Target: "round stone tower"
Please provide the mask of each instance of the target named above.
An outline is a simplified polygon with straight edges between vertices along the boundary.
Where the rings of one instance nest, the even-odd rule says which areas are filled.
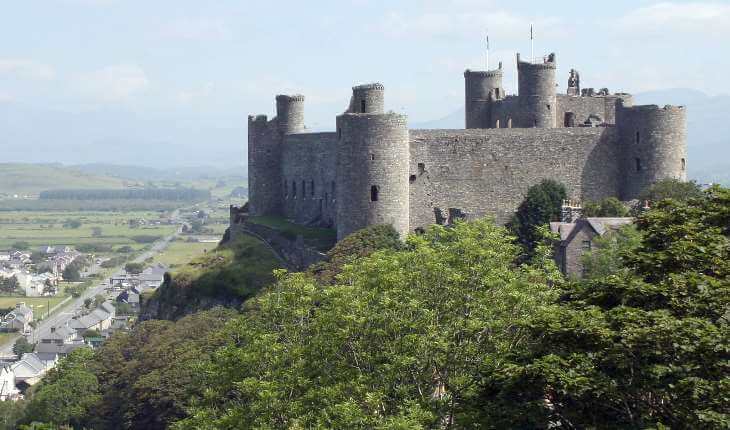
[[[278,191],[282,184],[281,171],[281,162],[282,158],[281,145],[281,137],[272,122],[268,122],[267,115],[252,116],[248,116],[248,145],[249,211],[252,216],[275,215],[279,214],[281,207],[281,195]]]
[[[338,241],[353,232],[371,225],[382,224],[391,224],[403,238],[409,231],[409,135],[406,116],[394,113],[351,113],[347,112],[337,117],[338,150],[336,194],[337,228]]]
[[[616,121],[622,153],[622,171],[623,182],[621,196],[622,200],[636,199],[647,187],[660,180],[672,178],[685,181],[687,177],[686,170],[687,149],[686,144],[686,108],[682,106],[666,106],[648,105],[627,107],[619,100],[616,113]]]
[[[500,68],[495,70],[487,71],[472,71],[467,69],[464,74],[465,80],[465,97],[466,129],[481,128],[492,128],[491,113],[492,102],[504,98],[504,91],[502,85],[502,79],[503,75],[500,63]]]
[[[305,99],[303,95],[276,95],[277,124],[277,129],[282,134],[302,133],[305,129],[304,124],[304,101]]]
[[[518,93],[520,109],[521,127],[556,128],[556,68],[555,53],[551,54],[541,62],[537,63],[521,61],[519,52],[517,56],[518,74]]]
[[[353,87],[353,92],[350,107],[348,110],[349,113],[365,113],[382,114],[384,111],[384,86],[379,83],[373,83],[371,84],[361,85]]]

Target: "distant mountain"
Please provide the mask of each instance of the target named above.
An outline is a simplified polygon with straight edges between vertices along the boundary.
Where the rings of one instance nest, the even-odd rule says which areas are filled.
[[[236,177],[243,178],[247,177],[247,171],[246,166],[239,168],[230,168],[206,166],[175,167],[159,168],[140,166],[95,163],[91,164],[74,165],[70,167],[76,170],[87,173],[146,182],[151,181],[165,181],[169,182],[182,181],[190,181]]]
[[[730,96],[726,95],[714,96],[709,96],[702,92],[690,89],[672,89],[635,94],[635,104],[656,104],[662,106],[667,104],[687,106],[688,112],[688,169],[689,177],[701,183],[707,183],[712,182],[730,185]],[[462,107],[441,118],[430,121],[410,124],[412,128],[435,129],[459,129],[464,127],[465,115],[464,108]]]
[[[0,195],[36,195],[42,191],[56,189],[119,189],[136,183],[116,178],[90,174],[58,165],[28,164],[0,164]]]
[[[101,162],[118,165],[134,165],[160,168],[203,165],[234,167],[244,165],[246,142],[246,118],[232,113],[224,117],[199,116],[191,113],[164,112],[140,116],[129,110],[108,108],[78,113],[29,106],[19,102],[0,102],[0,160],[33,163],[89,164]]]

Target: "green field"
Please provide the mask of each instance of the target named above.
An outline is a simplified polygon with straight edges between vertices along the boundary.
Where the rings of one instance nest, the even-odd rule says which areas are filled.
[[[31,308],[34,314],[34,319],[38,319],[40,316],[45,317],[49,308],[52,308],[66,298],[66,296],[44,297],[20,297],[14,296],[10,297],[4,296],[0,296],[0,308],[10,308],[15,307],[16,303],[24,302],[29,308]]]
[[[212,243],[187,242],[181,239],[170,244],[163,253],[159,255],[154,259],[154,263],[160,263],[172,268],[184,265],[201,255],[216,248],[218,244]]]
[[[76,246],[84,244],[101,244],[116,247],[127,245],[137,250],[145,246],[135,241],[135,237],[144,236],[152,236],[163,237],[174,233],[178,226],[173,225],[143,226],[135,228],[130,228],[129,219],[159,220],[161,213],[153,212],[35,212],[0,212],[0,249],[8,249],[16,242],[20,241],[28,243],[33,249],[43,245],[65,245]],[[80,221],[81,226],[77,228],[63,227],[72,220]],[[101,234],[95,237],[94,232],[98,228]]]
[[[69,168],[57,165],[19,164],[0,164],[0,194],[15,195],[36,195],[41,191],[53,189],[83,189],[98,188],[109,189],[122,188],[138,184],[134,182],[111,177],[86,174]]]

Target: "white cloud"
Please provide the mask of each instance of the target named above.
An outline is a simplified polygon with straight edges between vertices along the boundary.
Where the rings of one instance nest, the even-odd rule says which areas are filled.
[[[118,65],[113,65],[88,73],[76,77],[75,82],[80,91],[96,99],[107,102],[116,102],[128,100],[132,96],[145,90],[150,86],[150,82],[145,72],[140,66],[133,64],[120,64]]]
[[[0,59],[0,74],[6,74],[26,79],[43,80],[50,80],[54,79],[56,75],[55,71],[51,66],[31,60],[25,59]]]
[[[164,38],[184,40],[213,41],[227,40],[231,38],[232,33],[229,27],[224,21],[219,19],[199,18],[187,18],[171,22],[160,29],[159,34]]]
[[[478,3],[473,0],[453,0],[449,2],[436,2],[429,0],[424,4],[430,7],[425,7],[421,13],[404,13],[393,11],[386,13],[377,29],[392,37],[399,38],[407,37],[416,38],[466,38],[483,37],[486,31],[502,40],[510,38],[529,38],[529,29],[531,18],[496,8],[483,2]],[[564,30],[560,25],[560,19],[552,17],[542,17],[534,20],[536,29],[550,28],[552,36],[556,37],[561,35]]]
[[[201,100],[210,97],[214,89],[214,86],[212,82],[207,82],[200,87],[181,91],[177,93],[175,98],[178,103],[183,104],[189,105],[193,103]]]
[[[626,30],[635,31],[645,31],[661,33],[666,36],[667,32],[678,31],[698,31],[709,34],[718,31],[726,32],[730,31],[730,4],[697,2],[683,3],[664,2],[636,9],[619,19],[619,25]]]

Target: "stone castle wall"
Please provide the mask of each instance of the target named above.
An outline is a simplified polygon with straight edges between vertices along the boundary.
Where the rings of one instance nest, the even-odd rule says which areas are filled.
[[[287,218],[302,224],[314,224],[331,227],[335,226],[336,216],[336,154],[337,134],[333,132],[327,133],[311,133],[293,134],[284,136],[282,160],[280,167],[282,180],[281,193],[283,215]]]
[[[566,185],[571,198],[596,200],[605,197],[618,195],[620,184],[619,148],[616,129],[612,127],[582,128],[558,129],[442,130],[411,130],[410,191],[410,219],[411,231],[437,222],[437,211],[444,217],[450,208],[457,209],[473,217],[494,216],[498,222],[506,222],[522,200],[528,188],[544,179],[554,179]]]

